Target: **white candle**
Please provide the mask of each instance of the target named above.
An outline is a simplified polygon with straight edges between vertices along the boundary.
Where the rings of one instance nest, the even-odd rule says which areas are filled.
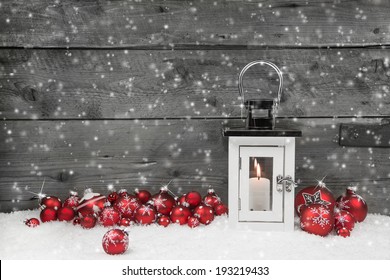
[[[261,178],[261,173],[260,164],[257,164],[257,177],[249,179],[249,210],[258,211],[270,211],[270,180],[266,178]]]

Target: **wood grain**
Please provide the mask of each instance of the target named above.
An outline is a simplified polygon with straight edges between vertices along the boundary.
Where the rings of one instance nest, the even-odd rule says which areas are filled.
[[[44,192],[64,198],[70,189],[76,189],[82,192],[85,187],[93,187],[96,192],[107,193],[109,184],[117,189],[126,188],[131,191],[136,187],[149,189],[153,192],[158,190],[161,185],[173,180],[169,188],[178,194],[192,190],[199,190],[204,196],[209,185],[216,189],[224,201],[227,201],[227,155],[227,139],[222,136],[222,128],[227,125],[237,125],[236,121],[228,123],[220,120],[158,120],[125,121],[114,121],[3,121],[3,128],[0,132],[0,138],[3,142],[0,146],[0,203],[3,211],[18,207],[19,203],[21,208],[36,206],[36,201],[28,201],[33,196],[30,192],[38,192],[45,177],[46,179]],[[388,214],[388,185],[390,181],[390,172],[389,153],[380,148],[352,148],[342,147],[338,145],[339,119],[308,119],[293,121],[280,120],[278,126],[303,130],[303,136],[297,140],[296,175],[301,187],[312,184],[326,176],[325,181],[337,197],[350,185],[357,185],[360,192],[368,202],[370,212]],[[371,120],[358,120],[362,123],[378,123]]]
[[[340,134],[339,143],[341,146],[354,147],[377,147],[390,148],[390,124],[388,118],[381,123],[376,125],[358,124],[340,124]]]
[[[159,51],[95,50],[0,50],[0,114],[3,119],[108,119],[200,117],[241,117],[237,86],[238,74],[245,64],[253,60],[261,59],[273,61],[283,69],[285,84],[279,113],[279,117],[358,116],[390,116],[390,101],[389,86],[390,68],[389,63],[390,49],[377,50],[345,49],[311,50],[287,50],[245,50]],[[247,98],[275,97],[278,86],[276,74],[270,68],[253,66],[244,77],[244,84]]]
[[[83,1],[67,0],[54,2],[47,0],[34,1],[20,0],[6,0],[1,2],[0,11],[0,38],[1,46],[12,47],[101,47],[170,48],[186,48],[190,47],[227,45],[232,46],[240,45],[253,47],[262,46],[328,46],[381,45],[390,43],[389,17],[390,5],[388,1],[361,0],[355,1],[314,0],[236,1],[219,0],[213,1],[166,1],[160,0],[152,1],[99,1],[89,0]]]

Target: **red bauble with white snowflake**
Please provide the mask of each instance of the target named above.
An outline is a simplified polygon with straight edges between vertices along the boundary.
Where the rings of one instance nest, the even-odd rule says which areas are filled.
[[[134,214],[137,209],[142,205],[136,196],[128,194],[119,197],[115,202],[113,206],[114,208],[120,212],[121,216],[126,218],[133,219]]]
[[[95,227],[97,219],[96,218],[94,215],[88,215],[80,218],[80,225],[85,229],[90,229],[94,227]]]
[[[317,235],[324,236],[328,235],[332,231],[334,224],[334,218],[333,213],[328,207],[321,204],[310,204],[310,205],[302,207],[301,210],[300,223],[301,229],[309,233]]]
[[[336,231],[336,233],[337,235],[345,238],[350,236],[350,230],[349,230],[346,228],[338,228]]]
[[[193,216],[198,218],[200,223],[207,225],[211,223],[214,219],[214,211],[212,207],[203,204],[196,207],[193,212]]]
[[[135,213],[134,217],[136,222],[142,225],[148,225],[154,223],[156,219],[157,215],[156,211],[152,205],[146,204],[147,205],[143,205],[136,210]]]
[[[341,210],[337,208],[336,207],[334,215],[335,221],[335,222],[334,226],[336,230],[341,228],[345,228],[351,231],[353,230],[355,223],[355,219],[352,214],[345,210]]]
[[[207,205],[215,208],[217,205],[221,204],[221,200],[219,196],[215,193],[214,189],[210,189],[209,188],[208,193],[203,199],[203,203]]]
[[[187,223],[188,221],[188,219],[191,215],[192,214],[190,209],[187,207],[182,205],[178,205],[173,208],[170,215],[170,218],[173,223],[176,223],[182,225]]]
[[[57,212],[57,216],[59,221],[71,221],[73,220],[75,216],[75,212],[73,208],[69,206],[67,206],[60,208]]]
[[[146,204],[151,198],[151,193],[149,191],[145,190],[134,189],[136,190],[134,192],[136,196],[142,204]]]
[[[171,222],[170,217],[165,215],[160,215],[157,219],[157,223],[162,226],[167,227]]]
[[[119,211],[117,210],[113,207],[109,206],[105,206],[101,212],[99,214],[99,220],[98,218],[99,223],[105,227],[109,227],[118,224],[121,218]]]
[[[320,182],[317,186],[310,186],[303,189],[296,194],[294,205],[296,211],[299,217],[302,206],[314,204],[320,204],[328,207],[332,212],[334,211],[335,201],[334,197],[331,191],[326,187],[324,183]]]
[[[45,196],[40,200],[40,204],[41,208],[52,208],[56,210],[57,210],[62,207],[62,203],[60,199],[58,197],[52,196]]]
[[[40,223],[38,219],[34,218],[32,218],[24,220],[24,223],[29,227],[36,227],[40,225]]]
[[[117,200],[119,196],[117,192],[114,191],[110,193],[107,197],[107,201],[111,203],[112,204],[114,204],[116,200]]]
[[[119,226],[125,227],[129,227],[132,223],[131,219],[127,218],[121,218],[119,222]]]
[[[118,229],[111,229],[103,236],[102,243],[103,248],[106,253],[111,255],[122,254],[128,249],[129,244],[129,240],[128,233],[125,231]]]
[[[176,200],[169,194],[168,193],[167,188],[163,188],[162,187],[159,193],[152,196],[152,200],[155,208],[156,208],[157,212],[164,215],[170,215],[170,213],[172,209],[176,204]]]
[[[192,209],[196,207],[201,204],[202,198],[198,191],[192,191],[188,193],[187,193],[185,197],[185,201],[188,203],[190,208]]]
[[[220,203],[222,204],[219,204],[215,206],[214,205],[214,209],[215,215],[219,216],[223,215],[227,215],[228,213],[228,207],[224,204]]]
[[[70,196],[64,201],[62,206],[65,207],[77,208],[77,207],[79,204],[80,199],[77,192],[71,191],[70,194]]]
[[[105,196],[98,193],[93,193],[91,189],[86,189],[88,190],[85,190],[83,198],[81,199],[77,208],[76,207],[77,212],[81,217],[85,217],[89,215],[98,214],[103,208],[106,201],[106,197]]]
[[[200,222],[198,218],[193,216],[189,217],[189,218],[187,223],[190,228],[194,228],[200,225]]]
[[[45,208],[41,211],[40,216],[40,218],[42,222],[48,222],[57,220],[57,210],[56,210],[53,208]]]
[[[368,207],[366,202],[360,195],[356,194],[353,188],[349,187],[346,191],[346,194],[345,194],[341,196],[337,199],[336,206],[341,210],[345,210],[351,213],[355,219],[356,222],[362,222],[366,218],[368,211]]]

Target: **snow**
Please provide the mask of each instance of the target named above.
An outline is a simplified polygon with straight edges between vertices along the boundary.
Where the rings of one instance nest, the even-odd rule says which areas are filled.
[[[35,259],[41,260],[52,259],[111,259],[139,259],[196,259],[200,260],[209,259],[337,259],[390,259],[390,217],[381,215],[369,214],[364,222],[356,225],[349,238],[344,238],[337,236],[333,233],[325,238],[309,234],[299,229],[297,220],[295,232],[266,232],[246,230],[234,230],[228,227],[227,217],[218,217],[208,226],[202,226],[192,229],[187,226],[170,225],[166,228],[155,225],[147,226],[132,225],[128,229],[130,243],[128,251],[123,255],[111,256],[106,254],[102,247],[102,238],[109,229],[99,226],[89,230],[84,229],[71,223],[61,222],[44,223],[36,228],[28,228],[22,221],[27,218],[39,217],[39,210],[19,211],[11,213],[0,213],[1,234],[0,239],[0,259],[14,259],[18,260]]]

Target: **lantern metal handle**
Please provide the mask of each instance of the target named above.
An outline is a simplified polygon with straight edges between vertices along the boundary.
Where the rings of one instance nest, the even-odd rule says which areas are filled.
[[[264,65],[264,64],[269,66],[273,68],[277,73],[279,78],[279,84],[278,93],[275,106],[274,105],[274,110],[275,112],[280,102],[282,92],[283,84],[283,75],[281,71],[274,63],[267,61],[256,60],[249,63],[242,69],[239,75],[238,88],[239,86],[239,93],[241,100],[242,105],[244,105],[244,98],[243,81],[243,77],[246,71],[251,67],[257,64]]]

